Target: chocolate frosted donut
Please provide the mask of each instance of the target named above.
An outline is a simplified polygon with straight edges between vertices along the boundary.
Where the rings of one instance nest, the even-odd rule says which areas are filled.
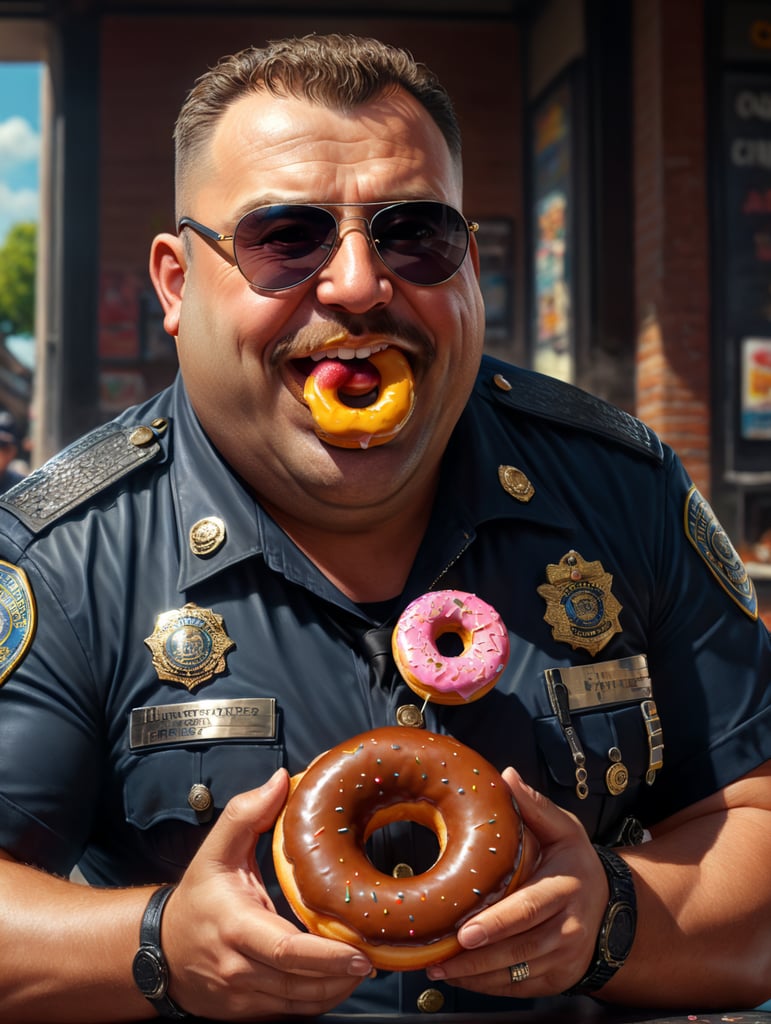
[[[464,921],[504,896],[521,881],[526,869],[524,826],[503,778],[483,757],[450,737],[405,727],[387,727],[360,734],[319,756],[304,773],[293,777],[290,796],[275,828],[273,850],[279,882],[294,912],[311,932],[345,941],[365,950],[374,967],[393,970],[417,969],[447,958],[460,949],[455,932]],[[393,877],[379,871],[368,858],[364,845],[374,831],[397,819],[413,821],[435,832],[440,853],[429,870],[411,877]]]

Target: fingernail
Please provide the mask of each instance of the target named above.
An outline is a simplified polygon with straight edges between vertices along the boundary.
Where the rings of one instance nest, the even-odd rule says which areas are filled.
[[[360,956],[353,956],[350,962],[348,973],[355,976],[359,976],[363,977],[369,975],[372,969],[372,966],[368,960]]]
[[[462,945],[466,948],[474,948],[485,944],[487,940],[487,935],[483,927],[478,924],[470,924],[459,932],[458,937]]]
[[[441,965],[434,965],[428,967],[426,972],[428,977],[432,980],[438,981],[446,979],[447,976],[446,971]]]

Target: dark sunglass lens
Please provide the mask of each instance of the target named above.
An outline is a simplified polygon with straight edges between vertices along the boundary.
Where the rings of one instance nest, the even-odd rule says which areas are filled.
[[[246,214],[239,223],[234,234],[234,252],[240,270],[255,287],[271,290],[279,290],[297,285],[311,276],[320,268],[328,256],[336,238],[336,221],[328,211],[314,207],[277,205],[259,209]]]
[[[420,285],[433,285],[441,283],[452,277],[462,265],[469,243],[469,234],[466,222],[456,210],[442,203],[429,201],[423,202],[417,201],[397,204],[380,211],[372,218],[372,236],[379,255],[388,268],[408,282]]]

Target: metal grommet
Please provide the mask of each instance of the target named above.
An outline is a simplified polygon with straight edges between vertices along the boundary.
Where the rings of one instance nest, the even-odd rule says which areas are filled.
[[[436,1013],[440,1011],[444,1005],[445,1000],[443,995],[438,989],[430,988],[423,991],[419,996],[417,1000],[417,1006],[420,1012],[425,1013]]]
[[[151,443],[155,440],[155,434],[151,427],[142,424],[133,430],[129,437],[129,442],[136,447],[144,447]]]
[[[399,706],[396,712],[396,720],[398,725],[417,728],[424,728],[424,717],[420,709],[416,705],[410,704]]]

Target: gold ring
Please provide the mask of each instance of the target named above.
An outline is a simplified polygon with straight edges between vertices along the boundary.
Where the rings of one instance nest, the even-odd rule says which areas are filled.
[[[529,964],[525,961],[510,966],[509,969],[510,979],[512,984],[522,982],[528,979],[530,974]]]

